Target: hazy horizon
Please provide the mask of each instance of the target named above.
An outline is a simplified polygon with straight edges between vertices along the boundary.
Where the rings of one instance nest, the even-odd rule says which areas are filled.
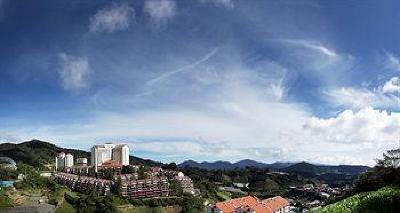
[[[394,27],[399,19],[400,2],[388,1],[385,5],[375,1],[303,1],[179,0],[51,1],[24,1],[0,0],[0,98],[3,102],[0,112],[0,142],[21,142],[35,138],[64,147],[88,150],[92,145],[106,142],[127,143],[135,155],[163,162],[181,162],[185,160],[208,161],[224,160],[232,162],[248,159],[264,162],[288,161],[292,162],[303,161],[324,164],[374,165],[374,159],[379,158],[385,150],[398,148],[400,136],[400,49],[397,45],[400,31]]]

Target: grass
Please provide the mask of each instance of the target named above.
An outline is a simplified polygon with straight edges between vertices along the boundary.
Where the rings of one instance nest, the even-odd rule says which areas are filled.
[[[118,207],[118,212],[125,213],[172,213],[179,212],[181,211],[181,207],[177,206],[159,207],[138,206],[128,205],[123,205]]]
[[[5,194],[5,193],[4,189],[0,189],[0,210],[3,209],[11,207],[13,207],[13,200]]]
[[[229,192],[225,192],[219,191],[217,192],[217,196],[225,200],[230,200],[231,198],[231,196]]]
[[[333,204],[324,207],[314,212],[323,213],[332,213],[341,212],[356,213],[360,212],[364,213],[373,212],[400,212],[400,188],[396,187],[389,186],[380,189],[376,191],[367,192],[363,192],[347,198],[343,200]]]
[[[13,203],[12,199],[7,196],[3,194],[1,195],[0,196],[0,209],[9,208],[9,207],[13,207]]]
[[[64,202],[56,209],[55,213],[76,213],[77,211],[71,204],[64,200]]]

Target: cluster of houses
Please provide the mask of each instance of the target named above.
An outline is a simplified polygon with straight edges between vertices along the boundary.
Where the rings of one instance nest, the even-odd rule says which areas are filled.
[[[207,213],[278,213],[286,213],[290,212],[290,205],[289,201],[279,196],[274,197],[263,200],[258,199],[257,197],[251,196],[244,196],[246,197],[237,198],[222,202],[219,202],[214,205],[209,205],[207,209]]]
[[[311,209],[323,205],[325,201],[329,198],[333,196],[341,196],[351,188],[348,186],[331,188],[328,184],[323,184],[317,185],[311,184],[306,184],[302,186],[293,187],[289,187],[289,193],[292,201],[298,204],[304,208]]]
[[[67,186],[73,190],[80,192],[86,191],[94,188],[99,195],[104,195],[110,193],[110,189],[114,186],[120,188],[119,192],[122,197],[129,198],[158,197],[169,196],[170,192],[170,180],[176,180],[184,192],[194,194],[196,193],[192,180],[181,172],[173,171],[164,171],[159,167],[152,167],[148,169],[143,177],[139,177],[138,171],[140,166],[133,165],[129,165],[127,154],[129,150],[126,145],[116,145],[108,143],[103,145],[94,145],[91,151],[91,163],[89,166],[86,158],[77,158],[75,165],[73,162],[73,155],[61,153],[56,158],[58,172],[55,173],[55,178],[59,183]],[[129,167],[131,172],[128,174],[123,174],[122,167]],[[110,173],[113,178],[110,178]]]

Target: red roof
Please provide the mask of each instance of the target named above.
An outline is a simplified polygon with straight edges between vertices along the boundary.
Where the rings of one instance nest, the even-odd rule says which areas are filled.
[[[223,202],[216,203],[215,206],[220,210],[225,213],[232,213],[234,212],[236,208],[249,208],[257,212],[258,213],[273,213],[273,212],[268,206],[262,205],[256,197],[251,196],[247,196],[245,197],[233,199]]]
[[[276,196],[276,197],[269,198],[262,201],[262,204],[269,207],[270,208],[275,212],[282,208],[283,208],[290,205],[288,201],[280,196]]]

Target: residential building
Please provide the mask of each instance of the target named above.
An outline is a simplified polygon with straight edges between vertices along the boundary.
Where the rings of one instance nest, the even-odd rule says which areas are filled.
[[[92,189],[96,190],[97,194],[102,195],[106,195],[110,193],[110,189],[112,184],[111,180],[99,179],[93,177],[81,176],[65,173],[56,173],[55,175],[55,179],[56,179],[58,183],[66,186],[75,191],[81,192],[85,192],[88,190]]]
[[[279,213],[286,213],[290,212],[290,205],[289,201],[285,199],[280,196],[276,196],[276,197],[269,198],[261,201],[261,203],[265,206],[269,207],[272,211],[272,212]]]
[[[129,147],[125,144],[118,144],[118,145],[110,143],[105,143],[107,144],[93,146],[91,150],[91,165],[95,166],[96,173],[97,171],[97,167],[102,165],[103,164],[108,161],[113,160],[117,162],[121,165],[129,165]]]
[[[56,171],[59,170],[63,170],[65,166],[65,154],[66,153],[62,152],[61,153],[60,152],[56,158]]]
[[[188,193],[194,194],[195,192],[192,179],[190,177],[186,176],[181,172],[180,172],[175,176],[175,180],[177,180],[181,187],[183,192]]]
[[[129,165],[129,147],[125,144],[120,144],[115,146],[112,151],[112,160],[118,161],[121,165],[125,165],[123,166]]]
[[[74,164],[74,159],[73,155],[69,153],[67,154],[66,154],[63,152],[60,152],[56,158],[56,171],[61,170],[63,170],[67,168],[71,168]]]
[[[243,212],[250,213],[288,213],[290,210],[289,202],[285,199],[279,196],[267,199],[262,201],[257,198],[253,196],[244,196],[246,197],[237,198],[222,202],[219,202],[214,205],[209,206],[207,210],[208,213],[245,213]]]
[[[145,197],[155,197],[168,196],[169,194],[169,183],[166,177],[156,178],[152,178],[141,180],[136,180],[127,178],[123,176],[120,176],[121,186],[121,196],[129,199]]]
[[[76,160],[76,164],[80,166],[85,166],[89,163],[88,162],[87,158],[77,158]]]
[[[74,158],[72,154],[69,153],[65,155],[65,159],[64,160],[65,164],[65,168],[69,168],[73,166],[74,164]]]

